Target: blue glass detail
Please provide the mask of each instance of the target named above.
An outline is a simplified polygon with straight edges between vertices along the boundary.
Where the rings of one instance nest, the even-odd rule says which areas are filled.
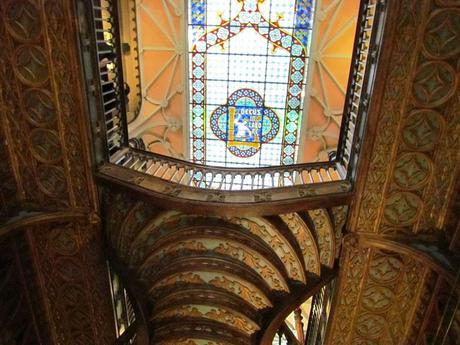
[[[190,16],[192,27],[192,43],[196,42],[205,32],[206,6],[206,0],[190,0]]]
[[[314,6],[313,1],[315,0],[297,0],[296,7],[295,25],[293,34],[304,46],[308,46],[308,40],[311,32],[313,20],[313,10]]]
[[[204,25],[205,23],[206,4],[206,0],[192,0],[191,3],[191,19],[192,25]]]

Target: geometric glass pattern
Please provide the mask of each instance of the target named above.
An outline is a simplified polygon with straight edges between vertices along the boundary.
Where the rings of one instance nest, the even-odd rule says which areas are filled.
[[[243,158],[254,156],[260,150],[262,143],[267,143],[274,139],[278,133],[279,129],[279,120],[277,115],[269,108],[264,106],[262,97],[256,91],[249,89],[239,89],[229,96],[227,104],[219,107],[212,113],[210,121],[210,126],[213,133],[221,140],[227,143],[227,148],[233,155]]]
[[[309,65],[309,53],[313,20],[314,0],[190,0],[188,12],[189,86],[190,131],[190,159],[197,163],[221,166],[264,166],[294,164],[297,157],[306,78]]]

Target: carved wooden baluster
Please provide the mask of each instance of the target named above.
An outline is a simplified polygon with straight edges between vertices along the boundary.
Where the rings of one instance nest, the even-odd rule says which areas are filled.
[[[171,177],[174,169],[172,163],[168,162],[165,163],[166,168],[162,175],[161,176],[162,179],[169,181],[171,181]]]
[[[201,173],[201,179],[198,181],[197,186],[198,187],[200,188],[203,181],[204,179],[205,181],[205,172],[203,171],[198,171],[198,173]]]
[[[143,169],[147,166],[148,160],[144,158],[141,159],[142,163],[141,164],[137,170],[140,171],[145,170]]]
[[[306,184],[304,177],[304,173],[306,173],[306,170],[301,170],[299,174],[300,176],[301,185],[302,183],[303,185]]]
[[[176,176],[179,172],[178,166],[175,164],[170,168],[173,169],[174,172],[173,173],[170,177],[169,180],[171,181],[175,181],[173,180],[177,177]]]
[[[134,160],[133,161],[130,165],[129,168],[132,169],[133,169],[140,160],[138,156],[134,156]]]
[[[160,165],[153,175],[153,176],[158,177],[160,177],[164,171],[163,169],[164,169],[163,161],[160,161],[159,163]]]
[[[257,173],[251,173],[251,190],[255,190],[260,189],[259,174]]]
[[[297,308],[294,312],[295,325],[297,338],[301,344],[304,344],[304,328],[302,320],[302,312],[301,308]]]
[[[230,174],[231,178],[230,183],[229,190],[233,190],[233,186],[234,180],[236,176],[232,173]]]
[[[124,167],[125,167],[133,160],[133,156],[131,155],[127,156],[124,156],[128,158],[122,163],[123,168]]]
[[[331,169],[329,168],[324,170],[326,171],[326,174],[327,176],[329,181],[333,181],[333,179],[329,170]]]
[[[145,172],[147,174],[155,175],[154,174],[154,169],[156,172],[156,169],[159,164],[159,163],[153,160],[152,160],[150,165]]]
[[[209,184],[209,188],[212,189],[212,185],[216,176],[217,175],[213,172],[210,172],[211,176],[209,177],[211,178]]]
[[[309,183],[314,183],[313,177],[312,176],[311,171],[309,168],[307,171],[309,179]]]

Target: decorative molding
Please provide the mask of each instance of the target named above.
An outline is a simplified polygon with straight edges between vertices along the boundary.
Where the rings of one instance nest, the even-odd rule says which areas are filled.
[[[445,1],[424,0],[420,1],[406,1],[389,6],[388,17],[398,18],[397,23],[390,22],[385,30],[381,61],[385,62],[379,73],[383,75],[387,66],[398,66],[388,71],[384,88],[376,88],[370,108],[369,130],[363,145],[368,151],[369,161],[362,164],[358,175],[357,206],[352,209],[352,231],[390,234],[399,232],[414,233],[428,233],[445,228],[447,210],[454,193],[456,177],[460,168],[460,154],[456,146],[460,139],[458,108],[460,103],[457,63],[460,51],[455,45],[460,39],[460,8],[446,7]]]
[[[155,330],[154,341],[174,342],[179,334],[186,339],[208,339],[209,335],[205,330],[206,323],[212,321],[212,340],[227,342],[223,334],[232,330],[252,339],[260,338],[266,331],[264,324],[277,329],[284,320],[277,320],[278,311],[286,312],[322,284],[322,279],[329,278],[334,274],[329,268],[321,268],[319,242],[323,243],[322,250],[328,253],[327,264],[334,264],[336,230],[329,215],[333,212],[323,209],[312,211],[312,217],[318,230],[313,234],[298,214],[290,214],[279,217],[227,217],[207,216],[171,211],[152,210],[152,205],[119,191],[104,190],[104,207],[106,214],[106,233],[114,252],[134,274],[134,278],[143,288],[143,292],[152,304],[150,327]],[[341,222],[343,217],[338,216],[336,221]],[[201,325],[199,331],[194,325]]]
[[[383,239],[378,235],[370,236],[359,234],[350,234],[345,237],[343,253],[341,260],[341,270],[339,276],[330,328],[326,344],[370,343],[375,344],[400,344],[413,343],[425,318],[430,317],[428,306],[425,302],[431,298],[436,292],[433,287],[435,277],[440,277],[453,283],[453,274],[442,268],[428,256],[401,244]]]

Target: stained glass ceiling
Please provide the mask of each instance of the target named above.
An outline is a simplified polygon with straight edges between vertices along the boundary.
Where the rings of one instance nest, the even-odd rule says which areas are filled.
[[[359,0],[328,1],[324,0],[192,0],[186,2],[169,0],[143,0],[137,2],[136,31],[140,65],[142,107],[139,114],[130,124],[130,136],[142,138],[149,150],[207,165],[240,167],[282,165],[327,159],[327,153],[334,150],[337,143],[349,67]],[[316,153],[316,157],[309,158],[309,150]],[[323,20],[330,14],[329,22]]]

